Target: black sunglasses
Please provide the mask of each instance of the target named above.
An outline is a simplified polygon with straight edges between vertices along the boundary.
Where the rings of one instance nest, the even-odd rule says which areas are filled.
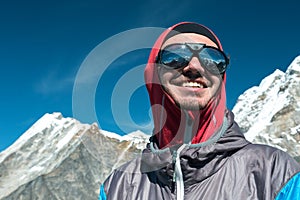
[[[178,69],[186,67],[194,56],[198,58],[202,66],[206,68],[210,72],[215,75],[224,73],[229,63],[229,58],[225,54],[225,53],[217,48],[210,46],[206,46],[206,44],[198,43],[175,43],[173,44],[167,45],[164,49],[160,50],[156,59],[156,62],[169,69]]]

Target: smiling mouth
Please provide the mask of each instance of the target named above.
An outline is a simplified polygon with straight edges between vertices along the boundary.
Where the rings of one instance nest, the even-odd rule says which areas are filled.
[[[186,87],[199,88],[206,88],[207,86],[198,82],[184,82],[183,84],[182,82],[182,87]]]

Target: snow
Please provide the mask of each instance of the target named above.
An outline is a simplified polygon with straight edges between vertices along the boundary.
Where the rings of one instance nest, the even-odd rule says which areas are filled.
[[[72,139],[78,132],[86,130],[90,128],[90,125],[85,124],[81,124],[73,119],[72,118],[71,122],[66,124],[60,125],[57,126],[57,131],[55,132],[64,132],[62,139],[61,137],[60,139],[56,145],[56,150],[57,152],[61,150],[64,146],[69,144]],[[64,128],[61,128],[62,127]]]
[[[43,116],[31,127],[23,134],[10,146],[7,149],[0,153],[0,163],[7,157],[4,155],[9,155],[15,151],[19,149],[28,141],[34,136],[38,134],[43,132],[44,130],[48,128],[48,129],[51,128],[50,124],[52,123],[54,119],[57,119],[61,117],[61,113],[57,113],[49,114],[48,113]]]
[[[53,143],[66,142],[64,139],[64,132],[62,131],[64,124],[74,124],[76,120],[69,118],[63,118],[61,113],[48,114],[48,113],[43,116],[30,128],[12,145],[4,151],[0,153],[0,162],[4,167],[3,161],[8,158],[10,161],[9,170],[14,171],[14,173],[10,175],[2,175],[0,182],[3,181],[7,186],[4,188],[0,188],[0,193],[5,194],[7,188],[16,188],[23,184],[24,184],[43,174],[46,174],[56,167],[55,166],[64,160],[67,154],[58,155],[54,150]],[[61,143],[60,149],[63,148]],[[27,173],[27,177],[23,175]],[[17,182],[10,180],[18,180]]]
[[[273,84],[276,79],[281,79],[284,75],[285,73],[277,69],[272,73],[272,74],[264,78],[261,82],[259,86],[259,90],[262,91],[266,91],[270,88],[271,88]]]
[[[265,129],[265,125],[266,125],[270,124],[272,117],[285,106],[287,101],[286,100],[287,98],[285,94],[281,95],[277,95],[278,89],[277,87],[273,87],[275,88],[269,92],[267,98],[266,102],[262,107],[258,115],[254,120],[256,121],[252,122],[253,126],[249,129],[247,133],[245,133],[245,137],[250,140],[253,140],[255,136]]]
[[[116,139],[120,141],[132,141],[132,144],[129,146],[134,145],[137,147],[135,148],[141,149],[141,150],[145,148],[145,144],[149,139],[150,135],[148,135],[143,132],[139,130],[132,132],[128,134],[122,136],[115,133],[103,130],[101,130],[101,134],[102,134],[107,137]]]
[[[298,126],[291,128],[291,135],[293,135],[300,134],[300,123]]]
[[[289,67],[288,66],[287,72],[291,71],[292,70],[299,72],[300,72],[300,56],[297,56],[293,61]]]
[[[286,73],[276,69],[272,74],[271,74],[263,79],[260,84],[249,89],[240,96],[237,103],[232,110],[235,115],[235,119],[244,131],[245,137],[250,141],[264,141],[258,143],[266,143],[286,151],[286,150],[295,147],[293,153],[297,154],[300,143],[295,139],[297,134],[300,132],[300,125],[298,125],[282,132],[283,133],[278,132],[280,136],[279,138],[274,135],[274,133],[268,133],[269,127],[274,127],[270,130],[278,129],[272,120],[279,112],[288,107],[294,109],[294,112],[299,112],[300,108],[299,96],[300,74],[300,55],[287,67]],[[291,146],[284,147],[282,144],[290,144]]]
[[[130,142],[128,149],[134,145],[140,149],[144,148],[145,144],[149,137],[140,131],[137,131],[124,136],[119,135],[108,131],[98,129],[96,124],[82,124],[74,118],[64,118],[60,112],[51,114],[48,113],[43,116],[30,128],[13,144],[7,149],[0,153],[0,167],[8,168],[9,174],[3,174],[0,180],[0,184],[5,183],[6,187],[0,187],[0,194],[5,196],[9,191],[13,191],[20,186],[33,180],[37,177],[50,172],[63,162],[77,147],[83,141],[79,138],[90,130],[95,129],[97,133],[103,134],[106,137],[118,139],[120,141],[126,140]],[[9,160],[9,163],[4,161]],[[14,173],[10,174],[12,170]],[[19,180],[16,183],[15,180]],[[122,157],[120,159],[121,162]]]
[[[120,141],[123,141],[123,139],[124,141],[123,136],[120,135],[115,133],[104,130],[101,130],[101,134],[102,134],[107,137],[116,139]]]

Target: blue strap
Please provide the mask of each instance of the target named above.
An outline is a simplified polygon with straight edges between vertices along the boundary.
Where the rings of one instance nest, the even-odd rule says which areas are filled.
[[[289,180],[287,184],[283,187],[277,196],[275,200],[300,200],[300,171],[298,174],[294,175],[292,179]]]
[[[100,191],[99,200],[107,200],[106,193],[105,193],[103,185],[100,186]]]

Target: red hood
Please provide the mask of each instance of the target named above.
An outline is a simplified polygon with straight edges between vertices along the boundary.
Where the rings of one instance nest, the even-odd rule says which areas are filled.
[[[207,28],[198,24],[187,22],[182,22],[171,27],[162,33],[155,43],[151,51],[144,73],[146,85],[149,95],[154,121],[154,128],[153,132],[158,142],[160,148],[171,146],[177,144],[183,143],[184,139],[184,135],[187,125],[193,122],[191,143],[195,144],[203,142],[209,139],[222,125],[226,107],[226,95],[225,90],[226,74],[224,74],[223,83],[216,97],[212,99],[205,109],[198,111],[183,111],[177,106],[172,98],[165,92],[160,83],[155,64],[155,60],[160,48],[167,37],[169,37],[171,31],[177,27],[184,24],[192,24],[197,26],[201,26],[205,33],[203,35],[209,34],[209,37],[212,38],[222,51],[221,44],[215,34]]]

